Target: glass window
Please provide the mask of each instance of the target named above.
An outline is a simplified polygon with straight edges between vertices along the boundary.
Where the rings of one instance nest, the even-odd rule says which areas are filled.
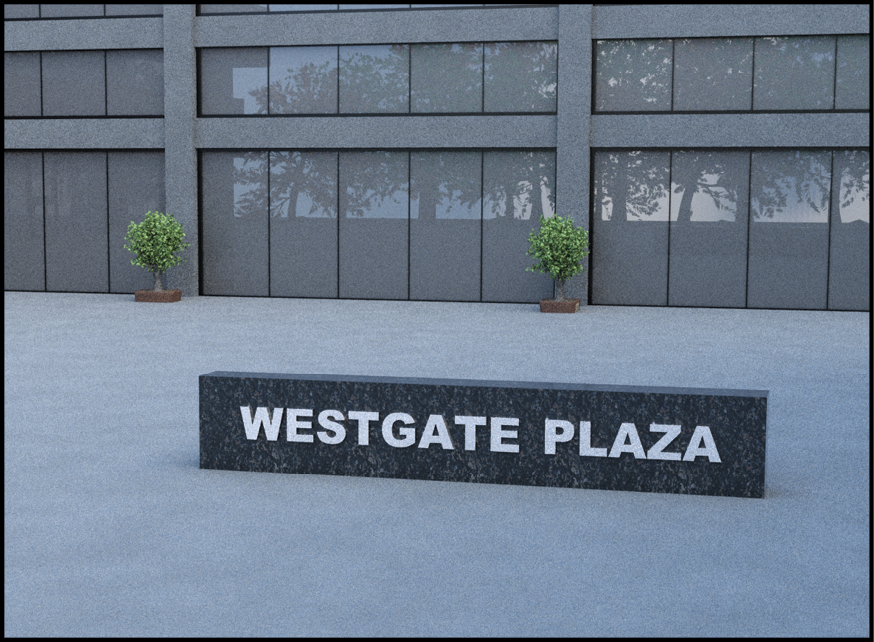
[[[408,299],[409,294],[408,262],[409,240],[408,206],[409,202],[409,152],[340,152],[339,191],[340,195],[339,242],[340,269],[339,276],[339,296],[346,298]]]
[[[484,91],[484,112],[556,112],[557,60],[557,42],[503,42],[501,43],[485,43],[484,50],[485,84]]]
[[[340,113],[409,113],[409,46],[400,44],[390,45],[343,46],[339,47],[340,68]]]
[[[834,105],[834,88],[835,36],[830,36],[804,37],[773,37],[757,38],[755,42],[755,61],[754,110],[819,110],[832,109]]]
[[[63,52],[42,52],[43,116],[106,116],[105,69],[105,53],[101,51],[67,51]]]
[[[41,117],[40,59],[40,52],[4,52],[4,116],[9,117]]]
[[[203,293],[209,295],[269,296],[268,257],[268,152],[232,152],[205,152],[202,157],[202,234],[201,238]]]
[[[482,192],[482,154],[477,151],[449,152],[411,152],[410,239],[410,298],[416,300],[438,300],[477,301],[480,297],[480,251]]]
[[[226,115],[267,114],[268,48],[211,48],[200,50],[200,89],[201,111],[202,115]]]
[[[831,152],[782,151],[778,152],[753,152],[751,163],[751,210],[753,223],[827,223],[831,175]]]
[[[472,43],[456,44],[427,44],[413,45],[411,49],[412,99],[412,111],[420,113],[447,112],[482,112],[483,44]]]
[[[838,36],[837,41],[837,65],[835,109],[870,109],[870,36],[864,35],[856,36]]]
[[[735,110],[751,110],[752,82],[753,41],[749,38],[724,38],[720,39],[678,39],[674,43],[673,109],[679,111],[699,110],[706,111]]]
[[[678,223],[689,222],[730,222],[746,221],[746,210],[749,163],[749,152],[674,152],[672,156],[671,177],[671,220]]]
[[[337,221],[337,186],[338,152],[281,151],[270,154],[270,296],[319,297],[336,297],[338,284]]]
[[[555,151],[489,151],[483,153],[483,214],[482,301],[518,302],[533,301],[552,296],[552,279],[547,275],[525,271],[532,263],[526,252],[529,233],[539,227],[540,216],[550,217],[555,214]]]
[[[163,50],[108,50],[106,54],[107,100],[107,112],[109,116],[148,115],[163,116],[164,87],[163,82]]]
[[[338,52],[336,46],[320,46],[316,47],[270,47],[270,61],[269,114],[337,113],[338,109]]]
[[[672,40],[660,40],[610,40],[598,41],[596,47],[595,86],[595,105],[597,111],[671,111],[672,59]]]

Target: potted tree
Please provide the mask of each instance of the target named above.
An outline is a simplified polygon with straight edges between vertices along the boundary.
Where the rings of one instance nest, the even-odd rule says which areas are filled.
[[[129,226],[125,239],[130,245],[125,244],[124,248],[135,254],[135,258],[131,260],[131,264],[143,267],[154,274],[155,284],[153,290],[136,290],[135,295],[135,302],[175,302],[181,300],[181,290],[163,290],[161,278],[165,271],[187,259],[182,259],[175,255],[191,245],[182,241],[185,236],[181,224],[171,215],[151,211],[146,214],[145,220],[139,225],[132,221]]]
[[[540,230],[530,232],[528,255],[537,259],[537,263],[525,270],[533,272],[549,273],[557,285],[558,298],[554,299],[541,299],[540,304],[540,312],[556,312],[573,313],[579,310],[580,299],[566,299],[564,289],[567,280],[583,270],[582,261],[589,253],[588,231],[575,227],[572,219],[555,216],[548,218],[540,216]]]

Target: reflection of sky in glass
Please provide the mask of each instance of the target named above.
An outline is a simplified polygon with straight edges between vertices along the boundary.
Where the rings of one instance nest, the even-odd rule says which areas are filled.
[[[263,91],[267,84],[267,69],[262,67],[254,68],[233,68],[233,98],[244,100],[244,114],[255,114],[260,113],[255,96],[258,91]]]
[[[386,198],[381,196],[374,190],[368,189],[363,192],[361,201],[367,204],[362,215],[357,215],[351,210],[347,209],[346,218],[408,218],[408,194],[406,190],[398,189]],[[350,199],[362,190],[359,185],[357,189],[347,185],[346,192]]]
[[[790,223],[827,223],[827,212],[824,208],[820,210],[810,206],[802,194],[800,199],[796,191],[798,189],[796,177],[784,176],[776,180],[774,184],[763,188],[763,195],[768,198],[781,195],[785,200],[785,206],[774,208],[772,216],[763,216],[762,211],[763,206],[759,197],[755,196],[750,200],[755,222]],[[808,195],[815,202],[821,202],[823,195],[822,191],[815,186],[802,184],[801,189],[808,188]]]

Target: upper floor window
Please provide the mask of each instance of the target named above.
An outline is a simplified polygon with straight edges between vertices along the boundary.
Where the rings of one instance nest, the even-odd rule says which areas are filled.
[[[789,36],[785,37],[612,40],[597,41],[595,68],[595,112],[761,111],[801,111],[870,110],[870,39],[865,35],[843,36]]]
[[[457,43],[241,48],[208,48],[200,50],[200,110],[203,115],[361,114],[451,113],[554,113],[556,109],[557,63],[557,41],[539,42]]]

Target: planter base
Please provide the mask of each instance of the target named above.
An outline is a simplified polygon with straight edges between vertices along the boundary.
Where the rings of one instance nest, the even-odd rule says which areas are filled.
[[[172,290],[165,290],[161,291],[147,290],[139,290],[135,291],[135,302],[177,302],[181,300],[181,290],[177,289]]]
[[[579,311],[580,303],[580,299],[567,299],[560,301],[553,299],[542,299],[540,302],[540,311],[543,313],[575,313]]]

